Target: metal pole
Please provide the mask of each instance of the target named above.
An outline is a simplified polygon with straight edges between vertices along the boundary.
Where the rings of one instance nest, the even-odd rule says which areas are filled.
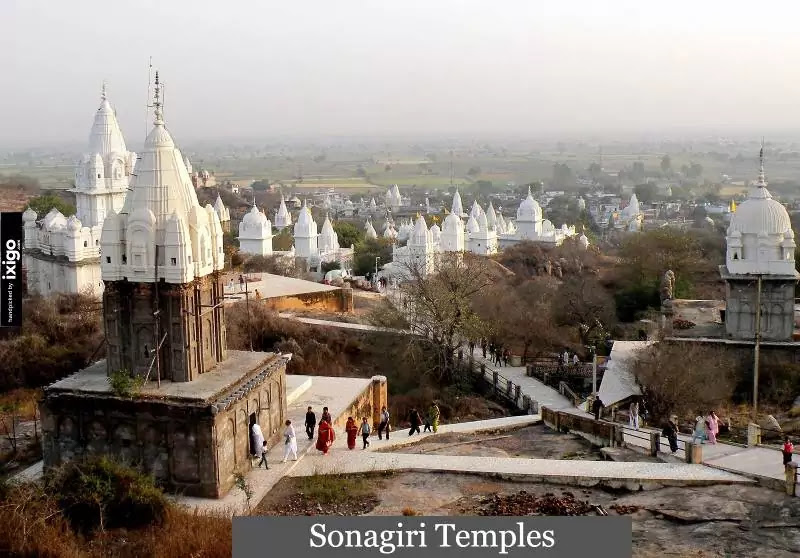
[[[247,316],[247,325],[249,341],[250,351],[253,351],[253,346],[251,330],[251,323],[249,307],[249,287],[248,282],[246,276],[244,281],[245,287],[246,306]]]
[[[761,300],[762,276],[759,274],[757,282],[756,312],[755,321],[755,337],[754,360],[754,374],[753,397],[753,422],[757,424],[758,402],[759,359],[760,355],[761,327]]]
[[[597,359],[596,355],[593,350],[592,355],[592,373],[593,397],[597,398]]]
[[[378,263],[380,259],[380,257],[376,257],[375,260],[375,281],[377,284],[378,276],[377,278],[378,272]]]

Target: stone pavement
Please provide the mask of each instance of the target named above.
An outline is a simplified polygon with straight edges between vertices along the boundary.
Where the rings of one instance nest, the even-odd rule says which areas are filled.
[[[327,327],[332,327],[344,329],[348,329],[362,331],[373,331],[394,333],[406,335],[410,334],[411,332],[404,330],[379,327],[366,324],[362,324],[310,318],[296,316],[295,314],[287,312],[281,312],[278,317],[290,319],[306,324]]]
[[[540,407],[545,406],[555,410],[575,409],[571,401],[554,389],[535,378],[526,376],[526,366],[506,366],[498,367],[490,363],[489,355],[484,359],[480,347],[476,347],[473,353],[473,357],[477,363],[484,363],[488,371],[496,371],[502,376],[510,380],[521,387],[522,394],[527,395],[539,403]]]
[[[670,486],[704,485],[711,484],[748,484],[754,481],[731,473],[698,465],[674,463],[659,463],[561,460],[438,455],[387,453],[346,449],[338,446],[327,455],[316,454],[308,456],[289,472],[289,476],[311,476],[317,474],[345,474],[393,471],[447,472],[469,474],[484,474],[509,480],[523,480],[529,482],[546,482],[582,486],[603,485],[613,487],[627,487],[634,490]]]

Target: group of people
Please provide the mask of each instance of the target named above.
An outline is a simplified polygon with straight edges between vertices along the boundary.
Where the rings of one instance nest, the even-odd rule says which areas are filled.
[[[480,344],[483,358],[487,359],[487,352],[490,357],[490,362],[498,367],[509,366],[511,361],[511,355],[510,350],[497,343],[488,341],[485,339],[481,339]],[[474,354],[476,345],[475,341],[469,341],[469,346],[470,354]]]
[[[345,426],[348,448],[351,450],[355,449],[357,437],[362,436],[363,450],[370,446],[369,439],[372,432],[372,428],[367,417],[362,417],[360,424],[356,424],[355,417],[349,416]],[[336,438],[331,416],[328,407],[324,407],[317,431],[317,439],[315,447],[326,456]],[[307,410],[305,422],[306,433],[309,440],[313,440],[317,420],[313,408],[309,406]],[[378,428],[379,439],[383,439],[383,433],[389,440],[389,421],[390,417],[387,409],[384,405],[381,410],[380,422]]]
[[[719,426],[720,420],[713,410],[706,416],[697,416],[695,420],[695,425],[692,438],[692,443],[698,441],[702,444],[707,441],[711,444],[716,444],[716,437],[719,432]]]
[[[409,436],[420,433],[420,426],[424,424],[424,432],[431,432],[436,433],[438,430],[440,415],[440,410],[437,403],[435,401],[424,418],[416,408],[410,410],[409,417],[409,423],[410,425]]]
[[[259,468],[263,465],[265,469],[269,469],[267,460],[268,444],[264,436],[261,428],[257,421],[253,421],[251,428],[251,452],[254,458],[258,458],[259,454],[261,459],[257,465]],[[284,464],[288,459],[291,455],[294,461],[297,461],[297,443],[295,431],[291,420],[285,420],[284,441],[284,456],[283,460]]]
[[[571,354],[566,348],[563,353],[559,354],[559,367],[564,368],[570,365],[575,366],[580,363],[580,359],[576,352]]]

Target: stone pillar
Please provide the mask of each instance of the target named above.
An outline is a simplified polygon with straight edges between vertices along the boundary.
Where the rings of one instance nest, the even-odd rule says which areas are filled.
[[[560,432],[560,417],[561,415],[559,411],[554,411],[554,428],[556,432]]]
[[[616,444],[617,447],[622,447],[624,444],[624,429],[619,426],[614,426],[614,432]]]
[[[521,387],[518,385],[515,386],[514,399],[515,403],[519,404],[520,399],[521,395]]]
[[[486,368],[485,363],[482,363],[481,362],[479,371],[482,378],[486,377],[485,376]]]
[[[747,443],[748,447],[752,446],[756,446],[761,444],[761,429],[759,425],[754,423],[749,423],[747,431]]]
[[[346,285],[340,290],[342,312],[346,312],[348,313],[353,312],[354,308],[354,297],[352,288],[348,285]]]
[[[702,464],[703,460],[702,453],[702,445],[698,443],[685,443],[685,459],[686,463],[695,464]]]
[[[506,394],[508,397],[512,397],[513,389],[513,384],[511,380],[507,380],[506,390]]]
[[[493,386],[497,391],[499,388],[499,374],[497,371],[493,371],[492,375],[493,377]]]
[[[388,385],[386,376],[377,375],[372,377],[372,415],[374,428],[376,429],[380,423],[381,408],[384,406],[388,406]]]
[[[651,432],[649,436],[650,436],[650,453],[649,451],[650,456],[657,456],[660,449],[660,432]]]
[[[522,398],[522,407],[525,411],[530,413],[531,407],[532,406],[531,402],[531,398],[527,395],[523,395]]]
[[[797,495],[797,477],[798,463],[794,462],[791,462],[785,465],[786,495],[793,496]]]

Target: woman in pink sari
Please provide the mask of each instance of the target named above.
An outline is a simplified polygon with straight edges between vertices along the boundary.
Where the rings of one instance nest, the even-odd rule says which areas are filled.
[[[719,419],[715,412],[711,411],[706,419],[707,426],[708,440],[710,444],[716,444],[716,437],[719,431]]]
[[[335,435],[333,427],[324,419],[320,423],[318,429],[318,438],[316,444],[316,448],[324,454],[327,454],[330,447],[335,439]]]

